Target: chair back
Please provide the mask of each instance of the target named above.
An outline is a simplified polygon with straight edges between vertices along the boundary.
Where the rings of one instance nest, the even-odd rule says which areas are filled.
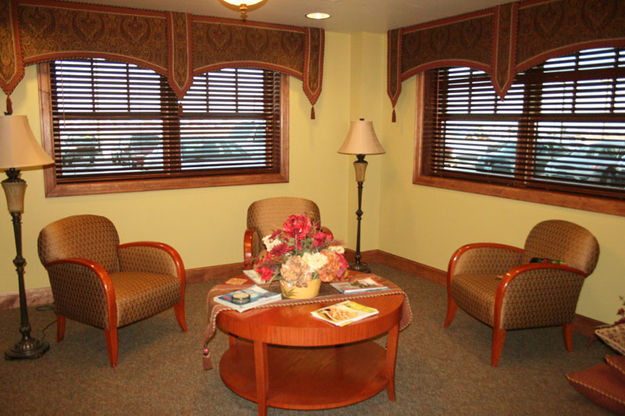
[[[310,200],[296,197],[275,197],[256,201],[251,204],[248,208],[247,219],[247,229],[254,230],[253,255],[256,256],[260,249],[262,238],[277,229],[280,229],[289,215],[296,214],[305,214],[318,223],[321,221],[319,208],[316,203]]]
[[[109,274],[119,272],[119,262],[116,248],[119,244],[119,236],[112,222],[105,217],[93,215],[77,215],[64,218],[54,222],[43,228],[38,237],[38,251],[40,260],[44,266],[53,261],[61,259],[76,258],[86,259],[102,265]]]
[[[558,260],[569,266],[583,271],[588,275],[592,273],[596,266],[599,254],[599,244],[592,233],[579,225],[563,220],[546,220],[533,227],[526,240],[522,257],[522,263],[528,263],[534,257]]]

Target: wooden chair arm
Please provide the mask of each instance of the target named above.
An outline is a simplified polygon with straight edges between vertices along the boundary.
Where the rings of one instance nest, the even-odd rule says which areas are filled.
[[[246,229],[245,233],[244,231],[243,247],[244,269],[251,269],[253,266],[254,257],[253,259],[253,239],[254,231],[250,229]]]
[[[152,273],[176,275],[180,282],[183,292],[186,284],[186,274],[183,262],[179,253],[172,247],[164,243],[147,241],[134,242],[121,244],[118,247],[118,254],[120,262],[120,267],[122,271],[130,271]]]
[[[329,236],[329,240],[331,241],[335,239],[334,238],[333,234],[329,228],[324,226],[323,225],[320,229],[321,231]]]
[[[511,268],[519,264],[520,259],[523,252],[522,248],[496,243],[471,243],[463,246],[456,250],[450,259],[448,267],[448,287],[454,275],[459,274],[473,273],[488,274],[502,274],[506,272]]]
[[[50,277],[51,286],[55,300],[55,308],[58,313],[81,322],[108,329],[116,327],[117,323],[117,312],[115,292],[110,276],[103,266],[90,260],[78,258],[56,260],[45,265]],[[95,301],[99,299],[103,301],[106,314],[104,317],[99,316],[100,310],[91,314],[84,310],[84,297],[89,297]],[[78,302],[70,302],[65,306],[63,299],[79,298]],[[80,275],[80,279],[75,279],[76,275]],[[76,311],[74,305],[80,305]],[[99,307],[94,304],[95,308]]]

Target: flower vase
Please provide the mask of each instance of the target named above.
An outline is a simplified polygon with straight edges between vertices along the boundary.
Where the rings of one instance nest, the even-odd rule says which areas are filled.
[[[286,280],[280,280],[281,291],[283,298],[296,299],[308,299],[313,298],[317,296],[319,292],[321,284],[321,279],[314,279],[307,282],[307,286],[303,287],[299,287],[294,285],[290,285]]]

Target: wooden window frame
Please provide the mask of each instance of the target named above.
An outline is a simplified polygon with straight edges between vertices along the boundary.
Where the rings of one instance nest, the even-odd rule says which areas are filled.
[[[146,179],[124,179],[102,182],[93,182],[62,184],[57,182],[53,165],[44,168],[45,197],[55,197],[100,194],[163,190],[197,188],[204,187],[227,186],[279,183],[289,183],[289,77],[285,74],[281,74],[280,111],[280,139],[279,172],[275,173],[241,174],[232,174],[170,178]],[[37,65],[38,73],[40,114],[42,142],[43,147],[54,159],[54,147],[52,129],[52,110],[50,78],[50,72],[48,63],[42,63]]]
[[[625,216],[625,201],[620,200],[534,189],[518,188],[510,186],[477,182],[466,179],[456,179],[431,176],[426,173],[425,161],[423,157],[426,146],[424,134],[424,127],[426,120],[425,106],[427,101],[426,74],[423,72],[416,75],[416,86],[415,153],[413,171],[413,184],[498,197],[549,205],[571,208],[581,210],[616,215]]]

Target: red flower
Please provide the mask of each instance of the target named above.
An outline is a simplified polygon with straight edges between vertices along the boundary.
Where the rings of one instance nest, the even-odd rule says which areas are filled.
[[[314,238],[314,245],[317,247],[325,243],[327,236],[328,235],[323,232],[319,231],[315,233]]]
[[[283,225],[283,229],[285,233],[288,238],[293,238],[298,241],[304,238],[308,234],[312,227],[311,219],[303,215],[290,215],[287,219]]]
[[[272,279],[274,275],[274,271],[266,267],[261,267],[255,270],[260,274],[262,280],[264,281],[268,281]]]
[[[625,310],[624,308],[620,308],[617,312],[618,315],[625,315]]]
[[[288,246],[286,243],[281,243],[281,244],[274,246],[270,252],[270,256],[274,258],[278,258],[282,256],[288,252],[293,250],[293,247]]]

